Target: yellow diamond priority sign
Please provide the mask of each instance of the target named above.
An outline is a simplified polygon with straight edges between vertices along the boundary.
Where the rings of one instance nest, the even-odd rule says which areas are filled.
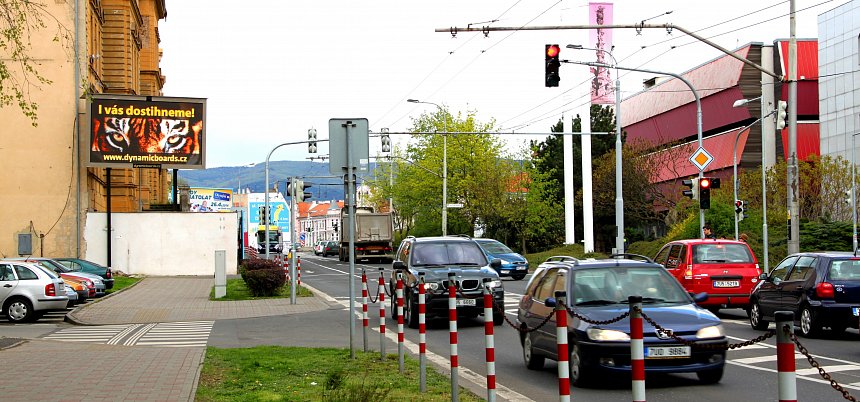
[[[714,159],[712,155],[706,151],[703,147],[699,147],[692,155],[689,159],[700,171],[704,171],[705,169]]]

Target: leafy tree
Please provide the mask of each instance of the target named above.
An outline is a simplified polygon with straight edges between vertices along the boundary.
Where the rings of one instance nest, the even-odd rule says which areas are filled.
[[[38,126],[37,117],[38,104],[30,99],[30,91],[52,83],[46,76],[39,72],[40,62],[33,54],[32,36],[41,30],[49,28],[45,20],[52,20],[56,30],[52,41],[68,46],[72,33],[54,16],[48,12],[45,4],[28,0],[2,0],[0,4],[0,48],[2,52],[0,59],[0,108],[15,104],[34,126]]]

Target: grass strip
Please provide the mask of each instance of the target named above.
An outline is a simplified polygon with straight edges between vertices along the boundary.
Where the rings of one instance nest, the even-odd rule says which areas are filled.
[[[214,286],[210,292],[209,299],[215,301],[227,301],[250,300],[254,300],[278,298],[289,298],[291,286],[290,286],[289,282],[283,287],[276,296],[258,297],[252,296],[244,281],[241,278],[227,279],[226,293],[225,297],[216,299],[214,296]],[[312,292],[306,288],[299,286],[297,290],[297,297],[309,297],[314,296]]]

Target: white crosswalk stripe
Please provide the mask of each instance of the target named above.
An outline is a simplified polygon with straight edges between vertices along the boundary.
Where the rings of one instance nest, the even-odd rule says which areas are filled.
[[[44,339],[73,342],[81,342],[133,346],[189,347],[205,347],[215,321],[196,321],[191,322],[154,323],[148,324],[129,324],[79,327],[66,328],[45,336]]]

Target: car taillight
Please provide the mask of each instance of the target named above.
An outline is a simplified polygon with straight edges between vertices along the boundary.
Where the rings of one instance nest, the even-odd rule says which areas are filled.
[[[110,269],[107,269],[105,275],[106,279],[111,279],[112,277],[112,273]]]
[[[816,295],[820,298],[825,299],[829,299],[834,298],[834,287],[831,283],[825,282],[821,282],[815,287]]]
[[[46,296],[56,296],[56,289],[55,284],[52,283],[45,286],[45,292]]]

